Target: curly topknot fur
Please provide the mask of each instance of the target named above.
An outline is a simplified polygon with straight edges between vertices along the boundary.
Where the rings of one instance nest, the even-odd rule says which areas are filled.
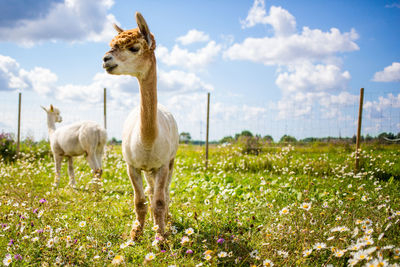
[[[120,33],[111,40],[110,45],[112,47],[116,47],[116,46],[123,49],[131,47],[136,43],[141,42],[138,40],[142,39],[144,41],[142,34],[140,33],[138,28],[134,28],[136,29],[126,30]],[[151,34],[152,42],[152,46],[149,48],[146,41],[146,47],[152,51],[154,51],[156,47],[156,43],[153,34]]]

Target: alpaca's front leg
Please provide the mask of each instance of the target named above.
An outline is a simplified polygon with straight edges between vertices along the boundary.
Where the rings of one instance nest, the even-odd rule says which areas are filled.
[[[75,187],[76,183],[75,179],[73,163],[73,159],[74,158],[70,157],[68,159],[68,174],[70,179],[69,184],[69,186],[74,187]]]
[[[153,211],[154,217],[154,225],[158,225],[157,236],[162,239],[164,238],[165,224],[167,210],[166,187],[168,184],[169,175],[168,177],[169,170],[168,165],[165,165],[161,167],[156,175],[154,194],[151,207]]]
[[[53,186],[56,187],[60,186],[59,185],[61,172],[61,165],[62,159],[63,157],[59,155],[54,155],[55,165],[55,170],[56,174]]]
[[[135,192],[134,197],[135,207],[136,219],[138,222],[138,226],[135,221],[130,234],[132,239],[135,239],[142,235],[146,215],[147,211],[147,203],[143,188],[143,182],[140,170],[136,169],[134,167],[127,165],[128,174]]]

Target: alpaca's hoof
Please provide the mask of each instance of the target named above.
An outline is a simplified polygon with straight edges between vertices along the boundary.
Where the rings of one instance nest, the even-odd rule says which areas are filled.
[[[130,238],[133,240],[137,240],[141,237],[143,233],[142,229],[132,229],[130,233]]]
[[[94,191],[98,191],[102,188],[103,184],[100,179],[96,178],[93,178],[89,183],[86,188],[87,190]]]

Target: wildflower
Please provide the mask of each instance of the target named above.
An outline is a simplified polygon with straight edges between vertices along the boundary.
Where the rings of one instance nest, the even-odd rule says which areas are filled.
[[[218,242],[216,243],[223,244],[225,240],[223,238],[220,238],[216,241]]]
[[[183,236],[181,240],[181,243],[182,245],[185,244],[185,243],[190,241],[189,237],[185,236]]]
[[[145,257],[146,262],[147,261],[151,261],[152,260],[156,257],[154,253],[150,252],[152,253],[148,253]]]
[[[48,201],[44,198],[43,198],[39,200],[39,203],[43,204],[44,203]]]
[[[212,256],[208,254],[207,255],[206,254],[204,258],[209,261],[210,259],[211,261]]]
[[[257,257],[258,253],[258,250],[254,250],[250,253],[250,257],[254,258]]]
[[[3,260],[3,264],[6,266],[9,266],[12,262],[12,258],[10,254],[7,254]]]
[[[121,255],[116,255],[112,261],[112,264],[117,265],[121,264],[124,260],[123,256]]]
[[[205,205],[209,205],[210,204],[210,200],[209,199],[205,199],[204,201]]]
[[[39,218],[43,215],[44,211],[42,209],[40,212],[39,210],[38,217]]]
[[[81,221],[79,224],[80,227],[85,227],[86,225],[86,221]]]
[[[285,215],[289,213],[289,209],[286,207],[285,207],[280,211],[280,215]]]
[[[203,253],[205,255],[209,255],[213,253],[213,251],[212,250],[208,250]]]
[[[334,252],[335,257],[341,257],[345,254],[346,250],[343,250],[339,249]]]
[[[159,239],[155,239],[152,243],[152,246],[157,246],[159,242]]]
[[[271,260],[267,259],[266,258],[263,262],[263,266],[267,267],[271,267],[274,266],[273,262]]]
[[[327,241],[330,241],[334,239],[335,237],[336,236],[331,236],[327,238]]]
[[[308,202],[305,202],[301,204],[300,208],[306,210],[306,211],[310,210],[311,206],[311,202],[307,203]]]
[[[39,237],[34,237],[33,239],[32,237],[32,242],[35,242],[39,240]]]
[[[303,257],[307,257],[312,253],[312,249],[307,249],[309,250],[304,250],[303,253]]]
[[[158,225],[154,225],[152,228],[153,231],[157,231],[159,228],[159,226]]]
[[[171,229],[172,234],[176,234],[177,233],[177,229],[176,226],[172,226]]]
[[[101,257],[98,255],[96,255],[92,258],[95,260],[99,259]]]
[[[108,253],[108,258],[110,259],[114,257],[114,253],[111,249]]]
[[[399,256],[400,254],[400,248],[394,248],[393,251],[395,255]]]
[[[328,208],[329,207],[328,202],[324,201],[326,202],[323,202],[322,207],[324,208]]]
[[[14,254],[14,259],[18,260],[22,260],[22,256],[20,254],[16,254],[15,256]]]
[[[354,259],[357,259],[358,261],[366,259],[368,257],[368,253],[364,250],[361,250],[357,252],[354,255]]]
[[[49,248],[51,248],[54,244],[54,239],[50,238],[52,239],[49,239],[46,246]]]
[[[365,202],[366,200],[367,202],[368,198],[366,195],[363,195],[361,199],[361,200]]]
[[[219,253],[218,252],[218,257],[221,258],[223,258],[227,256],[228,254],[226,252],[222,251]]]
[[[194,230],[191,228],[189,228],[185,230],[185,233],[190,236],[190,235],[194,233]]]
[[[140,223],[138,220],[135,220],[133,223],[132,227],[135,231],[138,227],[140,227],[141,224]]]
[[[109,249],[112,245],[112,244],[109,240],[106,245]]]
[[[192,254],[193,252],[193,250],[189,249],[186,251],[186,254]]]
[[[388,264],[387,260],[385,260],[380,258],[378,259],[374,259],[366,264],[365,266],[370,267],[376,267],[374,266],[381,267],[388,266]]]
[[[326,248],[326,244],[324,243],[317,243],[314,245],[314,249],[319,250],[324,249],[322,248]]]

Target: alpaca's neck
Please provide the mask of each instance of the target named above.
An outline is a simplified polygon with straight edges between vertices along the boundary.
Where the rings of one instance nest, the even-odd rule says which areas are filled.
[[[145,146],[149,148],[153,145],[158,133],[157,120],[157,79],[155,57],[152,65],[147,73],[142,77],[138,77],[139,84],[140,88],[140,135],[142,142]]]
[[[47,121],[49,136],[53,134],[56,129],[55,122],[55,121],[54,117],[50,116],[47,116]]]

